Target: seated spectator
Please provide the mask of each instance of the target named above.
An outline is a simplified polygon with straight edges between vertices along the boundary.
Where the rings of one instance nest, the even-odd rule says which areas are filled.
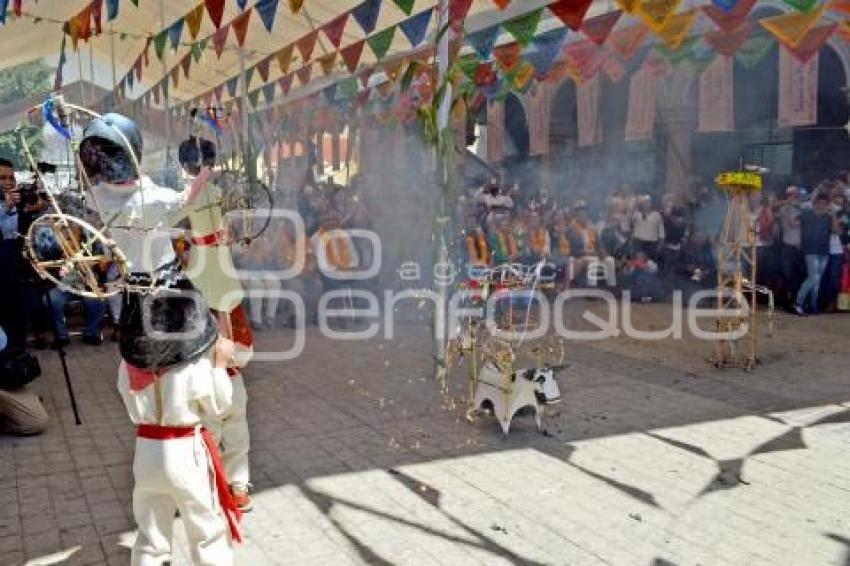
[[[665,238],[664,222],[661,215],[657,210],[653,210],[651,198],[647,195],[642,195],[637,200],[637,208],[631,215],[631,225],[634,250],[643,252],[649,258],[657,258],[663,246]]]
[[[638,251],[633,257],[627,260],[623,270],[624,288],[631,292],[633,300],[639,299],[642,302],[650,302],[661,299],[660,284],[658,277],[658,265],[642,251]]]
[[[587,207],[585,201],[577,201],[573,207],[574,216],[568,231],[572,256],[577,259],[577,268],[576,277],[583,277],[586,284],[595,287],[600,278],[610,287],[616,287],[616,264],[613,256],[601,253],[598,243],[598,238],[596,229],[590,221],[586,211]]]
[[[527,235],[527,260],[534,262],[538,262],[547,259],[551,256],[551,245],[549,233],[542,224],[542,220],[539,214],[532,213],[528,216],[526,229]]]
[[[554,212],[550,240],[551,261],[556,265],[556,281],[563,288],[569,285],[573,278],[574,272],[574,259],[571,253],[571,248],[569,236],[569,223],[565,212],[562,210]]]
[[[463,240],[461,248],[463,254],[463,259],[464,263],[467,267],[471,265],[488,265],[490,257],[486,234],[477,219],[476,214],[467,214],[465,218],[465,224],[461,232]]]
[[[513,230],[511,224],[511,219],[510,214],[490,214],[490,228],[488,238],[488,247],[490,251],[493,264],[497,265],[513,261],[517,259],[519,255],[519,247]]]

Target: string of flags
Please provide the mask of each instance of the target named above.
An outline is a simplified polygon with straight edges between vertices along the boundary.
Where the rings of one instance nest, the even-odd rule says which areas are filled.
[[[688,62],[700,74],[720,55],[752,68],[778,43],[800,62],[807,62],[833,33],[845,39],[850,35],[848,22],[824,21],[825,14],[850,15],[850,0],[832,0],[826,3],[803,0],[786,0],[789,12],[752,21],[747,19],[756,0],[715,0],[700,7],[679,11],[681,0],[617,0],[619,10],[589,17],[590,0],[557,0],[544,7],[519,15],[492,27],[464,35],[465,51],[457,60],[467,87],[476,93],[474,104],[504,98],[510,92],[526,92],[540,81],[559,81],[567,77],[580,84],[593,79],[600,72],[616,83],[644,68],[657,77],[672,66]],[[415,63],[421,67],[421,55],[388,59],[395,38],[404,36],[414,50],[421,46],[435,15],[432,8],[413,14],[413,0],[390,0],[408,17],[384,29],[377,30],[382,0],[366,0],[349,11],[339,14],[316,30],[277,50],[246,70],[246,99],[255,111],[261,100],[271,109],[278,93],[287,96],[296,85],[306,86],[312,80],[315,65],[325,77],[345,68],[351,76],[335,82],[307,100],[322,102],[334,112],[354,108],[359,112],[376,110],[395,119],[415,117],[415,105],[427,99],[427,89],[416,89],[415,104],[409,93],[415,81],[407,81],[399,88],[398,78],[409,75]],[[168,43],[174,48],[188,29],[194,46],[161,80],[141,96],[141,106],[148,107],[173,85],[178,86],[181,74],[188,78],[193,62],[198,62],[209,42],[219,56],[227,43],[231,28],[237,44],[243,45],[253,10],[270,33],[279,0],[262,0],[249,8],[241,1],[242,12],[229,23],[220,22],[213,36],[201,41],[190,34],[205,13],[213,17],[206,0],[186,15],[186,22],[174,23],[149,41],[139,59],[146,63],[151,43],[158,57]],[[222,100],[225,92],[235,99],[240,83],[238,76],[229,78],[193,100],[181,103],[173,111],[178,115],[201,101]],[[342,45],[346,28],[353,20],[367,36],[348,45]],[[470,0],[451,0],[450,12],[461,17],[460,30],[471,4]],[[139,61],[117,88],[119,99],[126,86],[142,77]],[[335,50],[313,58],[318,35],[324,35]],[[374,89],[365,88],[374,70],[382,70],[389,79]],[[563,23],[563,27],[538,31],[547,13]],[[374,68],[363,68],[360,64],[366,45],[376,58]],[[322,103],[313,110],[298,101],[286,104],[322,113]],[[277,64],[281,76],[269,82],[273,62]],[[249,89],[254,75],[263,82],[258,88]],[[287,0],[291,10],[300,9],[303,3]],[[511,1],[494,1],[499,8],[506,8]],[[705,24],[695,34],[697,20]]]

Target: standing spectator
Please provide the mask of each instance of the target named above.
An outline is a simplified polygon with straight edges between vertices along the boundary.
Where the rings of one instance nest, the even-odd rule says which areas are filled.
[[[666,284],[671,288],[674,283],[674,279],[681,267],[682,257],[684,250],[684,245],[687,240],[689,231],[687,218],[685,209],[672,203],[665,208],[663,215],[665,239],[660,258],[663,276]]]
[[[775,251],[775,239],[776,221],[771,204],[766,195],[754,193],[750,197],[750,210],[755,238],[757,267],[756,276],[756,283],[769,286],[775,281],[776,268]]]
[[[839,189],[833,189],[830,207],[830,212],[836,220],[837,228],[830,236],[829,249],[829,258],[822,282],[820,292],[821,302],[825,312],[837,312],[837,301],[840,287],[845,246],[842,242],[842,236],[846,237],[848,216],[846,212],[847,208],[845,194]]]
[[[791,305],[800,287],[805,271],[805,261],[801,247],[801,193],[799,187],[791,186],[786,191],[786,202],[779,208],[778,217],[782,243],[781,250],[781,274],[784,287],[781,295],[787,305]]]
[[[7,333],[10,350],[24,349],[26,341],[26,327],[23,306],[19,299],[22,273],[21,246],[18,230],[18,209],[20,201],[13,165],[10,161],[0,158],[0,189],[2,193],[0,200],[0,266],[0,296],[4,297],[4,304],[0,311],[0,326],[4,327]]]
[[[637,209],[632,214],[631,220],[634,251],[643,251],[649,259],[657,259],[665,240],[665,231],[663,218],[659,212],[652,209],[651,198],[647,195],[641,195],[637,201]]]
[[[829,212],[829,198],[824,194],[820,193],[816,196],[812,210],[805,210],[800,216],[801,250],[804,255],[807,269],[807,277],[800,288],[795,301],[794,311],[799,315],[805,315],[807,302],[811,298],[809,311],[813,314],[818,314],[818,299],[821,280],[829,258],[830,246],[830,236],[832,232],[838,232],[837,223],[834,216]]]

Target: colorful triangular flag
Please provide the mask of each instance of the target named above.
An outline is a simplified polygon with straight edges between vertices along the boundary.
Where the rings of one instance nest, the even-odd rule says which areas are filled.
[[[756,0],[738,0],[730,10],[725,10],[715,5],[704,6],[703,11],[719,28],[728,33],[738,29],[744,22],[755,4]]]
[[[349,16],[349,12],[345,12],[327,23],[321,28],[331,43],[335,48],[339,49],[347,21]]]
[[[310,81],[313,66],[311,62],[296,71],[296,75],[299,81],[302,86],[306,86]]]
[[[340,54],[348,69],[351,74],[355,72],[359,63],[365,43],[365,40],[360,40],[352,44],[341,50]]]
[[[433,9],[430,8],[399,23],[399,26],[412,47],[418,47],[424,39],[432,17]]]
[[[304,62],[310,61],[315,46],[318,34],[318,30],[315,30],[297,40],[295,44]]]
[[[232,20],[231,25],[237,40],[238,47],[243,47],[245,42],[248,26],[250,22],[250,18],[253,11],[251,8],[247,10]]]
[[[707,31],[703,36],[706,42],[715,50],[719,53],[727,57],[732,57],[749,37],[753,28],[751,22],[747,22],[736,30],[730,33],[726,33],[722,31]]]
[[[292,84],[293,80],[293,74],[289,73],[281,77],[278,81],[283,95],[287,95],[291,89]]]
[[[500,26],[496,25],[479,31],[467,34],[466,39],[467,42],[482,60],[487,60],[490,56],[500,33]]]
[[[640,23],[636,25],[616,30],[610,34],[607,43],[613,51],[617,53],[623,60],[628,61],[634,55],[644,42],[650,29]]]
[[[212,22],[217,29],[221,27],[225,1],[223,0],[204,0],[205,6]]]
[[[687,11],[668,17],[663,27],[656,32],[659,38],[672,50],[677,50],[681,45],[687,36],[696,19],[697,9],[692,9]]]
[[[759,23],[779,40],[783,44],[791,47],[796,46],[821,17],[823,10],[823,6],[817,10],[807,13],[800,13],[794,12],[766,18],[760,20]]]
[[[534,37],[530,46],[525,52],[524,57],[534,68],[538,76],[545,75],[549,70],[558,56],[561,52],[567,33],[567,28],[557,28]]]
[[[180,42],[185,21],[184,18],[178,18],[168,29],[168,35],[170,40],[170,44],[173,50],[177,50]]]
[[[666,25],[668,19],[672,17],[682,0],[642,0],[638,5],[634,13],[654,30],[659,30]]]
[[[746,69],[751,69],[756,66],[773,47],[776,44],[774,38],[768,34],[761,33],[752,35],[748,40],[743,43],[735,55],[735,59]]]
[[[107,21],[111,21],[118,17],[119,9],[119,0],[106,0],[107,10]]]
[[[367,35],[372,33],[376,27],[381,6],[381,0],[364,0],[361,4],[351,10],[351,15]]]
[[[259,101],[260,89],[256,90],[252,91],[247,94],[247,98],[250,105],[255,110]]]
[[[338,52],[333,51],[329,53],[320,57],[316,60],[322,70],[324,75],[327,76],[331,74],[334,70],[335,65],[337,58]]]
[[[495,48],[493,52],[493,57],[504,71],[511,71],[518,63],[521,56],[521,46],[517,43],[510,43]]]
[[[460,31],[463,27],[467,15],[470,9],[473,0],[449,0],[449,20],[451,29],[456,32]]]
[[[229,33],[230,29],[230,25],[228,24],[220,28],[212,34],[212,39],[214,50],[218,58],[220,58],[226,45],[227,37]]]
[[[285,74],[288,72],[293,59],[294,44],[289,44],[280,50],[275,54],[281,74]]]
[[[619,20],[622,14],[622,10],[615,10],[615,11],[597,16],[584,21],[581,28],[582,33],[592,41],[598,45],[603,45],[616,24]]]
[[[834,32],[839,24],[833,22],[815,27],[809,30],[803,38],[794,46],[785,46],[795,58],[802,63],[807,63],[820,49],[826,41]]]
[[[264,26],[270,34],[272,31],[278,6],[278,0],[260,0],[254,7],[258,14]]]
[[[268,81],[272,56],[271,55],[266,57],[256,64],[256,69],[264,83]]]
[[[518,43],[524,47],[528,45],[536,32],[542,13],[542,9],[537,9],[527,14],[514,18],[503,23],[502,26],[516,39]]]
[[[162,60],[164,54],[164,50],[168,36],[168,31],[169,30],[165,29],[156,34],[153,41],[156,55],[159,60]]]
[[[274,97],[276,86],[276,82],[272,82],[262,87],[262,91],[264,99],[266,105],[270,105],[274,99]]]
[[[182,58],[180,62],[181,67],[183,71],[184,77],[188,79],[189,77],[189,71],[191,66],[192,58],[191,53],[186,53]]]
[[[408,17],[411,13],[415,2],[415,0],[392,0]]]
[[[567,26],[574,31],[578,31],[581,27],[588,10],[594,0],[560,0],[548,5],[548,9]]]
[[[204,4],[200,4],[187,13],[185,17],[187,28],[190,36],[193,41],[196,40],[199,33],[204,11]]]
[[[291,12],[296,15],[301,9],[303,5],[304,1],[305,0],[288,0]]]
[[[225,84],[228,93],[231,98],[235,97],[236,95],[239,82],[239,75],[231,78],[227,80]]]
[[[807,13],[814,9],[814,8],[821,0],[782,0],[785,4],[800,12],[804,12]]]

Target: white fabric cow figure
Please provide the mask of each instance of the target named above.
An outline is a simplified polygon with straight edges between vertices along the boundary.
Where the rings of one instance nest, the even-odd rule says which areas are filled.
[[[486,362],[480,369],[475,389],[474,400],[474,408],[491,407],[502,428],[504,435],[508,434],[512,419],[520,409],[530,406],[535,409],[535,418],[538,430],[542,430],[541,414],[542,406],[559,402],[561,398],[559,388],[554,376],[554,370],[548,367],[519,369],[508,374],[501,372],[492,362]]]

